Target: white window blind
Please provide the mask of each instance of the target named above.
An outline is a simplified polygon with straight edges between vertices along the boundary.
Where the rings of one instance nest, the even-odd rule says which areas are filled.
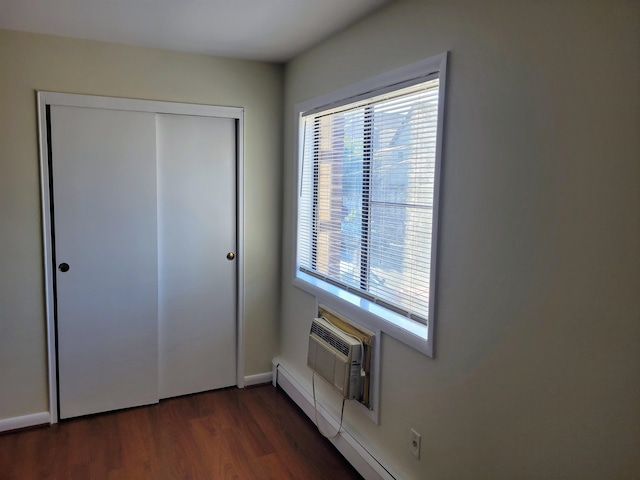
[[[301,117],[302,162],[298,206],[298,268],[303,272],[333,284],[417,321],[427,324],[429,312],[432,232],[438,115],[439,78],[435,78],[422,83],[332,108],[305,114]]]

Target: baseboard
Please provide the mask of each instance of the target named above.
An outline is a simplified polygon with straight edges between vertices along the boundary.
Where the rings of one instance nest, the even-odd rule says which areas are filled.
[[[341,433],[337,437],[329,439],[339,451],[366,480],[396,480],[394,476],[368,451],[362,445],[343,425]],[[315,424],[315,414],[312,394],[296,377],[291,368],[280,358],[276,356],[273,360],[273,384],[279,386],[303,411]],[[339,427],[339,421],[319,405],[318,414],[336,431]]]
[[[272,383],[272,376],[273,376],[272,372],[266,372],[266,373],[251,375],[244,377],[244,387],[255,385],[265,384],[268,383]]]
[[[51,423],[51,417],[49,412],[42,412],[23,416],[3,419],[0,419],[0,432],[4,432],[14,430],[47,424]]]

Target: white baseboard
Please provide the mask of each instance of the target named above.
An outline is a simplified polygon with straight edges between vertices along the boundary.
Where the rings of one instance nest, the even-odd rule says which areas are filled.
[[[265,373],[252,375],[244,377],[244,387],[255,385],[270,383],[272,383],[272,372],[267,372]]]
[[[396,480],[394,476],[368,451],[362,445],[350,432],[346,430],[344,423],[341,432],[337,437],[329,439],[340,452],[363,477],[368,480]],[[292,371],[281,358],[277,357],[273,359],[273,384],[280,386],[315,424],[315,413],[312,393],[296,378]],[[318,414],[336,431],[339,427],[339,421],[318,404]]]
[[[23,416],[3,419],[0,419],[0,432],[8,431],[30,427],[47,424],[51,423],[51,417],[49,412],[42,412]]]

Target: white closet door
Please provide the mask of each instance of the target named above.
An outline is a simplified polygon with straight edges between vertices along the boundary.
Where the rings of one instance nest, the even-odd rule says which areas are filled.
[[[56,283],[60,417],[65,418],[157,402],[157,256],[155,114],[100,109],[51,106],[51,167],[53,195]]]
[[[233,119],[179,115],[157,115],[158,191],[159,340],[159,381],[160,399],[236,385],[236,260],[227,258],[228,253],[236,253],[236,125]]]

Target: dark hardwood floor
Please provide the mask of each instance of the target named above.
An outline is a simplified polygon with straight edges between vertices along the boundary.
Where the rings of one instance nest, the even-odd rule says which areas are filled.
[[[101,414],[64,421],[54,426],[29,429],[0,435],[0,479],[80,479],[85,480],[108,479],[292,479],[300,480],[327,479],[358,479],[362,478],[325,438],[321,436],[313,424],[285,393],[268,384],[244,389],[230,388],[166,400],[155,405]]]

